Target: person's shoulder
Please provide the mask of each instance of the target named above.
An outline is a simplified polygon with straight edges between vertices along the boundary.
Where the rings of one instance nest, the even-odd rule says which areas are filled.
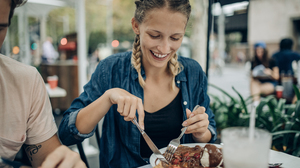
[[[280,51],[278,51],[272,54],[271,58],[275,58],[279,56],[277,55],[280,55]]]
[[[102,62],[103,64],[107,64],[105,65],[109,64],[111,64],[109,65],[119,63],[130,62],[131,60],[131,56],[132,52],[131,51],[127,51],[127,52],[118,53],[111,55],[104,59],[99,62]]]
[[[18,76],[22,78],[22,77],[26,77],[26,78],[31,76],[36,73],[38,73],[37,69],[35,67],[19,62],[18,61],[6,56],[2,55],[0,55],[0,63],[2,68],[1,69],[6,72],[12,73],[14,75]]]
[[[180,62],[183,67],[183,72],[184,70],[187,74],[188,73],[192,71],[193,73],[193,74],[197,75],[198,74],[202,74],[204,72],[200,64],[195,60],[194,59],[180,56],[178,56],[178,61]]]
[[[293,51],[293,53],[296,57],[300,57],[300,53]]]
[[[184,66],[199,67],[201,67],[199,63],[195,60],[191,58],[180,56],[178,56],[178,61]]]

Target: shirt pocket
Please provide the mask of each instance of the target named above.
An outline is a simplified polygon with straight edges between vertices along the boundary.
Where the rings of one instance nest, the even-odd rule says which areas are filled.
[[[2,137],[0,137],[0,154],[1,156],[11,160],[14,160],[15,157],[18,152],[24,143],[26,139],[26,135],[23,135],[21,140],[19,141],[14,140]]]

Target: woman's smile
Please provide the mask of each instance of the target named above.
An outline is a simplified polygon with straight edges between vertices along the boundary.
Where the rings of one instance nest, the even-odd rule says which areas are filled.
[[[167,59],[170,54],[162,54],[156,53],[151,50],[150,51],[154,59],[161,61],[165,60],[166,59]]]

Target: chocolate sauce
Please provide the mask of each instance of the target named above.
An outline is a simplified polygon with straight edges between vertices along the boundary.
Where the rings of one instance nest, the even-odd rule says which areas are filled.
[[[205,149],[206,147],[209,154],[209,163],[210,167],[215,167],[219,165],[222,160],[222,158],[223,158],[221,149],[217,147],[216,146],[211,144],[207,144],[206,146],[205,144]]]

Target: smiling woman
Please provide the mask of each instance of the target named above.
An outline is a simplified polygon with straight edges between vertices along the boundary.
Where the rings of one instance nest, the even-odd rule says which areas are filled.
[[[191,11],[190,1],[186,0],[135,0],[136,10],[131,22],[132,28],[135,34],[135,38],[132,51],[118,53],[100,61],[91,79],[84,88],[84,92],[74,100],[69,109],[64,113],[64,117],[60,125],[59,132],[61,140],[66,145],[76,144],[93,135],[94,129],[100,120],[104,118],[100,149],[100,167],[120,167],[124,168],[137,167],[146,164],[152,152],[145,142],[136,126],[129,122],[137,116],[139,124],[159,148],[167,146],[170,141],[179,136],[182,126],[188,126],[186,133],[182,138],[182,142],[186,143],[201,142],[214,142],[216,138],[214,115],[209,107],[209,98],[207,94],[207,81],[206,76],[198,62],[192,59],[179,56],[176,53],[182,42]],[[197,105],[203,106],[192,112],[188,110]]]

